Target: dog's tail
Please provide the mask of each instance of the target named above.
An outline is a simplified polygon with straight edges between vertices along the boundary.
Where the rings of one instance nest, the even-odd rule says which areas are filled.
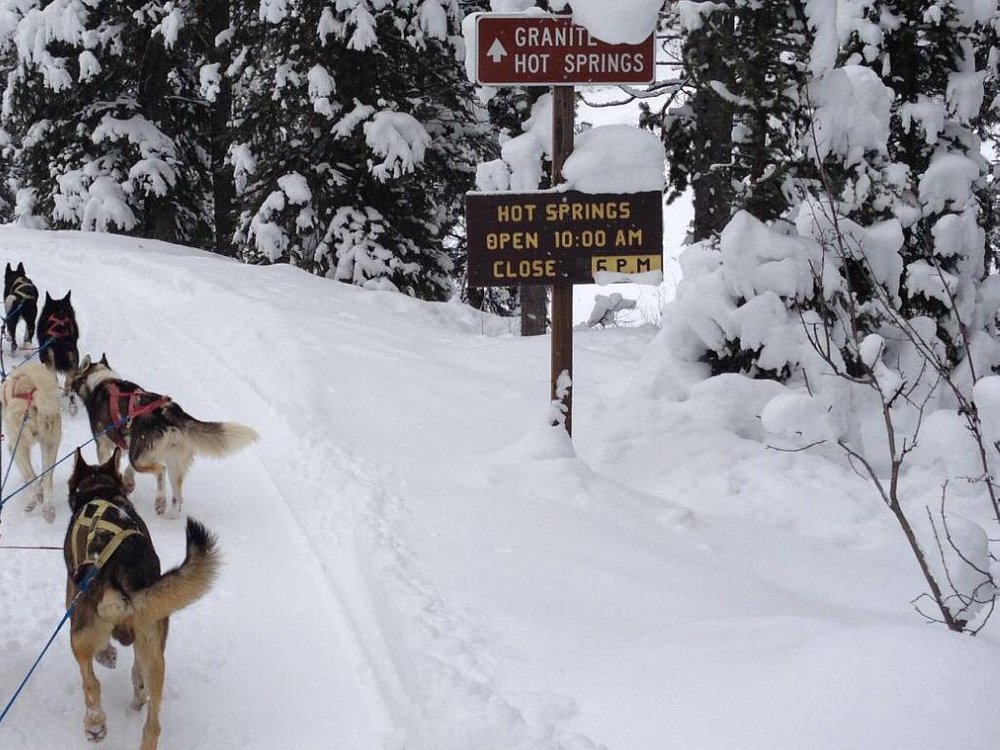
[[[141,617],[156,620],[163,619],[201,598],[210,588],[217,575],[221,562],[216,539],[203,525],[194,519],[187,518],[187,549],[185,559],[181,565],[167,572],[153,584],[131,595],[131,608]]]
[[[223,457],[243,448],[259,439],[258,433],[250,427],[235,422],[203,422],[192,418],[185,426],[184,431],[190,446],[196,454],[214,457]]]
[[[53,362],[55,371],[62,373],[67,373],[75,370],[79,364],[79,356],[75,346],[71,345],[62,345],[57,342],[50,346],[43,354],[47,356]]]

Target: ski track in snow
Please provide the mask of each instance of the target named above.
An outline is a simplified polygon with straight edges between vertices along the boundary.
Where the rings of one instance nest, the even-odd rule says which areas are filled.
[[[290,645],[280,610],[302,589],[310,609],[320,608],[333,637],[309,633],[328,653],[320,660],[297,645],[277,660],[289,674],[313,673],[298,687],[315,702],[308,680],[356,686],[357,692],[337,708],[337,694],[326,695],[332,736],[341,737],[337,747],[397,750],[534,749],[590,750],[598,745],[559,726],[576,712],[572,699],[543,693],[504,695],[478,656],[487,647],[471,625],[453,612],[424,576],[395,528],[406,512],[407,495],[391,468],[382,470],[296,425],[296,410],[310,406],[302,394],[321,394],[324,383],[308,382],[308,369],[294,367],[298,357],[316,355],[316,347],[280,328],[281,319],[264,307],[245,308],[255,292],[200,281],[188,270],[198,262],[175,263],[169,254],[150,257],[110,250],[103,273],[75,278],[71,264],[88,262],[84,250],[50,265],[41,235],[37,245],[17,250],[41,291],[71,288],[81,329],[81,355],[107,353],[113,368],[149,389],[172,396],[197,418],[242,421],[257,428],[263,439],[244,454],[213,462],[198,458],[188,478],[184,513],[200,518],[218,533],[227,569],[207,600],[172,618],[164,708],[163,745],[191,748],[311,747],[322,730],[294,731],[296,692],[284,684],[252,686],[254,670],[240,663],[260,657],[260,649],[280,653]],[[19,602],[0,610],[0,656],[0,686],[9,686],[58,619],[64,575],[60,553],[4,551],[0,598]],[[64,631],[1,731],[19,747],[85,746],[80,726],[83,697]],[[144,716],[122,710],[131,655],[125,653],[116,674],[99,668],[110,725],[104,748],[132,747]],[[59,545],[65,522],[65,465],[56,475],[57,523],[45,529],[38,518],[11,519],[19,510],[16,498],[4,510],[4,543],[23,543],[27,537]],[[153,482],[140,475],[134,501],[151,526],[165,569],[184,549],[180,524],[155,518],[151,508]],[[231,354],[256,339],[271,347],[274,360],[287,368],[287,388],[279,393]],[[233,684],[244,684],[246,701],[279,705],[259,714],[229,698],[221,715],[198,716],[206,698],[217,690],[243,692]],[[75,419],[64,419],[63,454],[89,437],[83,408]],[[211,295],[214,307],[232,311],[222,319],[204,320],[197,303],[199,293]],[[74,254],[74,235],[50,235],[65,257]],[[365,352],[392,358],[396,350],[373,341]],[[345,308],[330,323],[352,326],[358,317]],[[262,608],[269,632],[259,633],[250,618]],[[307,700],[302,718],[314,722],[324,714]],[[37,734],[37,714],[51,715],[54,702],[59,713]],[[319,487],[329,488],[329,497],[303,501]],[[354,715],[353,743],[340,721]],[[104,295],[85,288],[100,274]],[[207,628],[229,633],[209,640],[201,636]],[[282,667],[261,665],[258,673],[268,677]],[[288,584],[283,603],[270,599]],[[34,565],[29,555],[44,556],[44,565]],[[325,595],[304,581],[322,582]]]

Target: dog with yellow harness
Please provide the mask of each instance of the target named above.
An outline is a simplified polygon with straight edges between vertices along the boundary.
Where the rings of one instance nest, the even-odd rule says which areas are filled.
[[[35,486],[25,509],[29,513],[40,506],[44,520],[52,524],[55,517],[55,509],[52,502],[53,482],[51,467],[55,464],[62,435],[59,389],[55,373],[41,363],[29,362],[15,368],[3,383],[0,399],[2,405],[5,440],[25,484],[35,482],[37,475],[32,464],[32,454],[35,444],[40,447],[42,476]]]
[[[101,703],[101,690],[92,665],[95,658],[105,666],[115,666],[117,654],[109,639],[134,648],[132,709],[138,710],[149,704],[139,750],[156,750],[161,730],[159,716],[164,680],[165,663],[164,652],[170,615],[205,596],[218,572],[220,561],[214,536],[202,525],[189,517],[186,532],[186,557],[181,565],[163,574],[146,524],[127,497],[118,466],[120,455],[117,449],[106,463],[95,466],[88,465],[77,448],[73,471],[69,481],[69,501],[72,514],[63,546],[67,574],[67,608],[76,601],[70,617],[72,650],[81,672],[85,702],[84,730],[87,740],[100,741],[107,735],[106,716]]]

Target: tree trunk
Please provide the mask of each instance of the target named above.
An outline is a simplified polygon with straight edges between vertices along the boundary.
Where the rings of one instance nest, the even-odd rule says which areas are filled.
[[[173,136],[165,126],[168,121],[166,99],[168,90],[167,81],[168,64],[162,38],[153,35],[144,38],[144,48],[141,55],[138,101],[145,117],[168,136]],[[170,195],[162,196],[147,194],[144,199],[143,236],[169,242],[177,242],[176,207]]]
[[[547,287],[539,285],[519,286],[521,330],[521,336],[543,335],[546,331],[547,311]]]
[[[699,85],[691,101],[696,126],[691,140],[697,173],[691,182],[694,212],[692,240],[696,242],[707,239],[721,232],[729,220],[734,194],[731,181],[731,169],[726,166],[732,161],[733,107],[707,85],[707,81],[727,81],[730,74],[718,41],[718,35],[732,29],[732,17],[727,14],[725,18],[715,22],[712,34],[707,33],[708,26],[689,35],[685,43],[684,56],[687,68],[693,72]]]
[[[229,126],[232,110],[232,85],[226,71],[231,63],[231,48],[229,40],[217,45],[216,40],[219,34],[227,30],[231,23],[229,3],[222,0],[212,0],[205,4],[206,19],[208,23],[210,44],[207,55],[210,62],[219,64],[220,76],[220,89],[210,107],[210,158],[212,177],[213,211],[213,228],[215,252],[222,255],[235,256],[237,251],[232,242],[235,232],[236,193],[233,167],[227,160],[230,139]]]

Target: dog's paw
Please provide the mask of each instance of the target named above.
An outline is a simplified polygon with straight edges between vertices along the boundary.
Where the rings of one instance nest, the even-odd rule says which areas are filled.
[[[163,516],[166,511],[166,500],[165,496],[157,496],[154,503],[155,510],[157,514]]]
[[[78,405],[77,400],[74,394],[70,394],[68,399],[67,410],[70,415],[75,417],[78,412]]]
[[[25,514],[31,514],[36,508],[40,499],[36,497],[31,500],[25,504],[23,509]]]
[[[99,709],[89,709],[86,714],[85,722],[85,735],[87,740],[91,742],[101,742],[107,735],[106,718],[104,712]]]
[[[45,521],[49,523],[54,523],[55,517],[55,510],[54,506],[50,503],[44,503],[42,507],[42,514]]]
[[[105,648],[99,651],[95,655],[96,662],[109,669],[115,669],[117,664],[117,649],[109,643]]]
[[[132,710],[139,711],[145,706],[149,699],[147,694],[144,690],[136,693],[129,704]]]

